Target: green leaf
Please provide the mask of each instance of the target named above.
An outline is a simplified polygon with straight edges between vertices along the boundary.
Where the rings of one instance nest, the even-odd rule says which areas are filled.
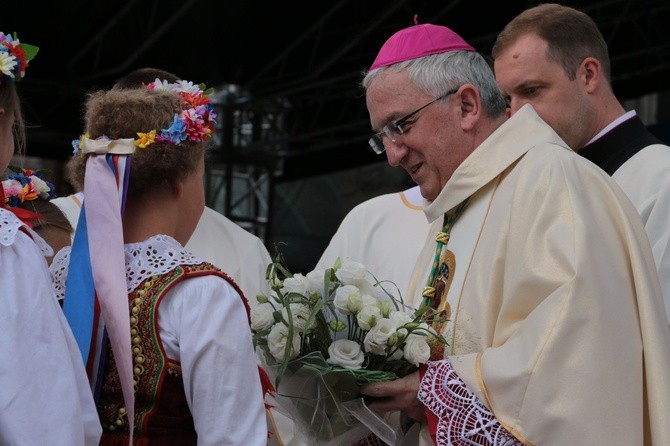
[[[26,55],[26,60],[29,61],[33,59],[36,55],[40,49],[36,46],[32,45],[21,42],[20,47],[25,51]]]

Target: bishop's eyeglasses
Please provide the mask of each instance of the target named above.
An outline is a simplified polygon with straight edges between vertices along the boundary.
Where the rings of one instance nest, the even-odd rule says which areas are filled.
[[[384,126],[381,132],[374,134],[369,140],[369,145],[376,154],[382,154],[385,150],[383,139],[384,136],[388,137],[394,144],[397,137],[403,135],[407,129],[403,127],[409,125],[408,121],[419,112],[432,104],[458,91],[458,87],[449,91],[439,96],[433,100],[401,118]]]

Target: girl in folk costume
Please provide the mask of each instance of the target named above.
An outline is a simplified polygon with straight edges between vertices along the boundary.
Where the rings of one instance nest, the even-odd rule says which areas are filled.
[[[262,388],[248,321],[248,303],[237,285],[222,271],[184,249],[204,208],[204,158],[214,130],[215,114],[206,90],[188,81],[168,82],[158,80],[142,88],[102,91],[89,95],[85,108],[86,133],[76,144],[74,174],[84,186],[84,201],[68,263],[64,308],[82,350],[103,427],[102,444],[173,445],[264,445],[268,440]]]
[[[4,332],[0,339],[0,444],[7,445],[50,444],[69,445],[94,445],[98,443],[101,431],[93,400],[86,384],[86,375],[75,340],[56,300],[45,257],[52,254],[51,248],[32,228],[31,221],[36,215],[23,209],[10,207],[4,193],[4,187],[0,187],[0,303],[0,326]],[[21,107],[15,83],[23,78],[28,63],[37,52],[37,48],[20,42],[16,35],[12,36],[0,32],[0,172],[4,172],[13,156],[15,143],[21,153],[26,144]]]

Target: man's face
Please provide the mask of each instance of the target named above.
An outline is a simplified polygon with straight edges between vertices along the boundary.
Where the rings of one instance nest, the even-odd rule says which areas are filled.
[[[579,78],[571,81],[561,65],[547,58],[547,42],[534,34],[526,34],[517,39],[509,48],[495,59],[494,66],[496,81],[508,101],[512,115],[525,104],[531,104],[540,116],[544,120],[574,149],[580,148],[588,142],[587,125],[591,114],[588,105],[588,95],[580,86]]]
[[[383,140],[388,161],[391,166],[401,166],[420,187],[422,195],[429,200],[435,199],[457,167],[468,154],[461,155],[462,150],[458,149],[458,134],[456,126],[458,122],[455,115],[458,92],[424,108],[406,122],[403,128],[403,134],[396,137],[394,142],[384,135]],[[436,98],[421,91],[408,80],[407,73],[390,70],[381,74],[366,90],[366,101],[372,128],[375,133],[381,132],[385,125],[398,120],[429,103]]]

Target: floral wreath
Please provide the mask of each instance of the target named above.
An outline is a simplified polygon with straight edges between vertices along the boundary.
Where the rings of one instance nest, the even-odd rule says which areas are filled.
[[[182,99],[182,113],[176,113],[170,127],[158,131],[154,129],[148,132],[137,132],[138,139],[133,140],[135,146],[143,149],[155,143],[164,143],[172,145],[177,145],[184,141],[201,142],[207,141],[214,133],[217,115],[214,109],[210,95],[213,89],[207,89],[204,84],[195,84],[189,81],[182,80],[172,83],[157,78],[154,82],[142,86],[146,89],[156,91],[169,91],[177,93]],[[71,141],[76,155],[90,137],[87,132],[77,140]],[[101,136],[94,141],[112,141],[113,139],[106,136]]]
[[[0,85],[4,82],[20,81],[25,75],[25,70],[28,66],[28,62],[34,58],[40,48],[20,42],[15,32],[13,37],[0,31]]]
[[[2,186],[5,196],[5,205],[12,207],[19,207],[23,202],[34,200],[40,198],[49,200],[55,197],[55,188],[54,184],[44,179],[44,177],[48,172],[44,170],[38,170],[24,169],[14,166],[7,167],[14,173],[9,174],[6,180],[2,181]]]

